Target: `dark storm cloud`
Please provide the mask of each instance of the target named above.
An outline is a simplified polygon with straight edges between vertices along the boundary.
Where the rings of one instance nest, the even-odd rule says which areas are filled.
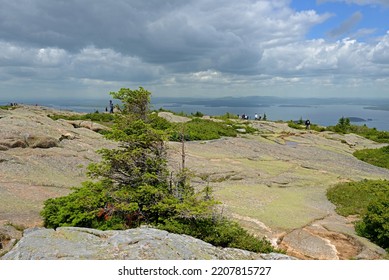
[[[284,32],[284,26],[292,14],[285,4],[287,1],[205,1],[181,1],[177,0],[163,1],[158,0],[138,1],[103,1],[99,0],[69,1],[35,0],[10,1],[0,0],[0,40],[39,48],[54,47],[63,49],[71,53],[78,53],[81,49],[92,46],[103,49],[112,49],[121,54],[140,58],[144,63],[161,64],[173,71],[198,71],[211,68],[221,71],[243,73],[254,73],[262,54],[261,45],[271,40],[293,38],[302,34],[304,28]],[[268,17],[267,13],[273,13],[274,19]],[[313,14],[314,22],[320,20]]]

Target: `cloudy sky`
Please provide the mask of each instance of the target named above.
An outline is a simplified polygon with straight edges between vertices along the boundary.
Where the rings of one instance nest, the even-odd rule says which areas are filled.
[[[103,98],[111,91],[116,91],[123,87],[135,88],[142,86],[151,91],[154,97],[175,96],[210,97],[264,95],[294,97],[389,97],[389,0],[184,0],[14,0],[0,0],[0,99],[16,100],[38,98]]]

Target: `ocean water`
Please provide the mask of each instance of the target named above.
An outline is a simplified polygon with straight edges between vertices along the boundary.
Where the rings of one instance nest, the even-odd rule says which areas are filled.
[[[372,105],[371,103],[361,104],[328,104],[322,105],[302,103],[305,105],[286,105],[284,103],[265,105],[260,105],[255,107],[250,104],[247,106],[212,106],[180,103],[176,101],[173,103],[165,102],[151,103],[153,109],[157,110],[161,108],[178,113],[182,112],[188,114],[200,112],[206,115],[214,116],[229,113],[241,116],[243,114],[248,115],[250,119],[254,119],[256,113],[263,117],[265,113],[268,120],[276,121],[281,120],[286,121],[290,120],[309,119],[312,123],[325,126],[336,125],[338,121],[341,117],[352,117],[366,120],[352,123],[358,125],[363,125],[380,130],[389,131],[389,110],[377,110],[369,109]],[[74,102],[62,101],[52,101],[42,101],[37,105],[44,105],[55,109],[89,113],[97,111],[104,112],[106,107],[108,107],[108,100],[87,100]],[[0,106],[6,104],[5,102],[0,102]],[[376,106],[381,105],[378,102]]]

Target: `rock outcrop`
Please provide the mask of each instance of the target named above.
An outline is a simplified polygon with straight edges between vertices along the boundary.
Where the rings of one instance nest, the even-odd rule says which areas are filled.
[[[274,245],[285,250],[288,254],[304,259],[380,259],[386,252],[382,249],[355,234],[353,220],[338,215],[333,204],[329,202],[326,196],[327,189],[340,182],[355,181],[366,179],[389,179],[389,170],[370,165],[355,158],[352,153],[359,149],[382,147],[387,144],[379,144],[354,134],[340,135],[335,133],[298,130],[290,128],[286,124],[263,121],[251,121],[251,125],[258,130],[258,134],[209,141],[185,142],[186,166],[199,176],[192,181],[201,187],[209,183],[213,188],[215,197],[223,203],[223,212],[237,220],[254,234],[270,239]],[[181,143],[170,143],[170,164],[177,169],[181,163]]]
[[[243,260],[264,259],[268,260],[285,259],[294,259],[285,255],[272,253],[273,254],[259,254],[242,250],[230,248],[218,248],[200,240],[189,236],[174,234],[151,228],[139,228],[122,231],[101,231],[92,229],[65,227],[56,229],[34,228],[26,230],[23,237],[11,251],[4,255],[1,259],[6,260],[58,260],[62,259],[73,260]]]
[[[262,121],[248,121],[257,130],[258,134],[208,141],[185,142],[186,165],[195,175],[192,183],[200,188],[209,185],[213,188],[215,198],[222,202],[221,212],[233,218],[255,235],[269,239],[276,246],[283,249],[290,255],[305,259],[381,259],[385,251],[355,233],[352,217],[340,217],[335,211],[334,205],[327,200],[326,190],[339,182],[355,181],[366,179],[389,179],[389,170],[373,166],[355,158],[352,153],[358,149],[383,147],[379,144],[353,134],[344,135],[328,132],[303,131],[289,128],[286,124]],[[46,199],[68,194],[71,187],[80,185],[86,179],[86,167],[89,163],[99,161],[100,157],[95,151],[101,148],[113,148],[117,146],[93,130],[105,129],[96,124],[53,120],[46,116],[55,112],[43,107],[23,106],[13,110],[0,110],[0,247],[10,249],[22,233],[10,229],[10,225],[27,228],[43,225],[40,212]],[[169,164],[173,170],[179,169],[181,162],[182,143],[168,143]],[[169,113],[161,114],[172,121],[185,122],[187,118],[178,118]]]
[[[40,225],[42,220],[39,214],[43,206],[43,202],[48,198],[66,195],[70,192],[71,187],[79,186],[82,182],[87,180],[86,169],[89,163],[99,161],[100,157],[95,151],[102,148],[114,148],[116,144],[107,140],[103,136],[88,128],[75,126],[64,120],[53,120],[47,116],[55,113],[66,114],[71,114],[65,111],[58,112],[44,107],[34,106],[20,106],[11,110],[0,110],[0,226],[7,222],[23,227],[28,227]],[[92,123],[91,128],[100,128],[103,126]]]

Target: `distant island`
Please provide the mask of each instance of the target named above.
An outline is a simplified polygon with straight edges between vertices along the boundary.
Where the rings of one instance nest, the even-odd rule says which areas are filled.
[[[352,122],[362,122],[371,121],[371,119],[367,119],[367,120],[362,118],[356,117],[346,117]]]
[[[385,111],[389,111],[389,105],[383,105],[381,106],[372,106],[364,107],[364,109],[371,110],[378,110]]]
[[[301,108],[299,107],[304,108],[309,108],[313,106],[307,105],[300,105],[288,104],[286,105],[280,105],[277,107],[283,107],[290,108],[288,107],[295,108]]]

